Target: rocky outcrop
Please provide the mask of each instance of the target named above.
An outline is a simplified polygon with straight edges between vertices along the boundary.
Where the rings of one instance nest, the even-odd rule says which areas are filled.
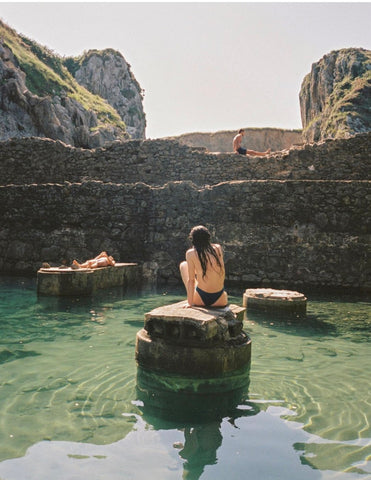
[[[118,113],[125,123],[128,132],[133,139],[145,139],[145,133],[146,121],[142,103],[143,97],[143,91],[131,71],[130,66],[126,61],[120,52],[110,49],[100,51],[92,50],[72,62],[70,58],[66,63],[67,67],[74,64],[73,74],[78,83],[83,86],[91,92],[105,99]]]
[[[0,21],[0,140],[24,137],[44,137],[54,139],[76,147],[94,148],[106,145],[116,140],[126,140],[130,138],[128,131],[136,138],[144,138],[145,119],[142,106],[142,91],[131,72],[130,67],[119,52],[105,51],[100,54],[91,52],[72,62],[74,73],[81,83],[74,79],[67,67],[71,67],[71,59],[62,59],[51,51],[31,40],[18,34],[12,29]],[[126,128],[125,119],[130,127]]]
[[[301,130],[288,130],[276,128],[245,128],[245,135],[243,139],[243,147],[254,150],[264,151],[269,148],[273,151],[278,151],[290,148],[293,144],[302,144],[302,139]],[[228,130],[229,131],[220,131],[213,133],[205,133],[201,132],[189,133],[173,137],[169,137],[169,139],[174,139],[183,144],[193,147],[203,147],[212,152],[221,152],[225,153],[233,151],[232,145],[233,139],[237,132]]]
[[[0,45],[0,138],[4,140],[16,137],[45,137],[53,139],[58,139],[73,146],[88,148],[93,148],[113,141],[119,138],[124,139],[128,138],[124,130],[111,126],[99,127],[96,113],[86,109],[76,100],[67,96],[48,96],[42,97],[32,94],[25,85],[26,76],[17,65],[17,61],[9,48]]]
[[[357,48],[349,48],[331,52],[312,65],[311,71],[303,80],[300,93],[300,103],[303,128],[303,137],[306,141],[315,142],[327,138],[346,138],[357,133],[363,133],[371,130],[371,51]]]

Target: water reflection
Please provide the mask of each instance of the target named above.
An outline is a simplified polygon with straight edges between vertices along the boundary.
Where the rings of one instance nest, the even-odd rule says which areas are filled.
[[[248,311],[245,315],[244,321],[255,323],[273,330],[279,329],[281,333],[305,337],[310,337],[324,335],[331,335],[336,333],[336,326],[323,320],[319,315],[309,314],[305,316],[300,316],[286,315],[278,313],[254,312]]]
[[[244,319],[250,326],[256,324],[273,331],[305,338],[306,337],[316,338],[341,337],[356,343],[368,342],[371,338],[371,327],[370,304],[364,297],[362,302],[346,298],[340,300],[342,301],[331,302],[313,299],[308,306],[308,311],[306,316],[295,316],[276,313],[274,312],[270,313],[254,311],[246,311]]]
[[[156,307],[183,299],[184,294],[126,294],[105,290],[90,298],[71,299],[37,298],[35,282],[27,279],[5,279],[0,277],[0,314],[2,322],[0,344],[0,409],[2,413],[0,435],[0,477],[5,480],[64,480],[68,479],[111,480],[154,478],[164,480],[192,479],[235,480],[273,478],[277,480],[366,480],[371,474],[371,450],[369,378],[371,321],[370,305],[364,301],[309,299],[307,319],[296,323],[291,320],[248,314],[244,325],[254,343],[249,384],[230,392],[198,395],[195,402],[186,394],[162,395],[154,389],[138,393],[134,354],[136,333],[143,325],[143,314]],[[233,298],[233,303],[240,303],[240,298]]]
[[[173,378],[173,387],[178,388],[177,392],[169,389],[156,388],[155,383],[161,375],[148,372],[139,367],[137,374],[137,394],[142,415],[146,423],[156,430],[168,429],[172,430],[176,429],[184,433],[184,442],[174,442],[173,447],[178,450],[179,456],[184,460],[183,467],[183,479],[192,480],[199,480],[207,465],[213,465],[217,463],[217,451],[221,447],[223,439],[221,424],[225,419],[236,428],[235,420],[241,417],[256,415],[260,410],[257,405],[248,402],[248,391],[250,379],[248,368],[244,373],[244,385],[221,393],[217,378],[209,381],[209,394],[203,386],[204,393],[194,393],[186,392],[180,386],[185,379],[179,379],[179,383]],[[157,385],[168,383],[168,378],[161,381]],[[230,379],[232,389],[234,380]],[[200,381],[194,378],[196,384]],[[186,378],[188,382],[193,381]]]

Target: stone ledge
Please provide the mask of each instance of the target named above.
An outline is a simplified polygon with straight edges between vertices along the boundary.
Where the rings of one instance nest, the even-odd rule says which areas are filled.
[[[89,295],[93,293],[97,290],[111,287],[135,284],[139,284],[140,271],[137,263],[116,263],[115,266],[111,266],[92,269],[72,269],[71,267],[61,268],[40,268],[37,273],[37,293],[41,295],[70,296]]]
[[[243,304],[246,309],[266,311],[273,311],[286,313],[305,314],[306,312],[307,299],[303,294],[296,291],[284,290],[277,290],[269,288],[259,288],[255,289],[246,289],[243,295]]]

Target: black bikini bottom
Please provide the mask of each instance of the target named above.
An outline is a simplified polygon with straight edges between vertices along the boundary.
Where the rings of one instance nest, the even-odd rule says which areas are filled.
[[[224,291],[224,287],[221,291],[213,293],[206,292],[201,289],[200,289],[197,285],[196,290],[200,296],[205,306],[209,306],[213,304],[220,298]]]

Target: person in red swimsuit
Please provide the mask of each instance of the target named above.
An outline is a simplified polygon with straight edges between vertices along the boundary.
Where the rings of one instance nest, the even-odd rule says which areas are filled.
[[[222,247],[218,244],[211,244],[210,239],[210,233],[206,227],[201,225],[193,228],[190,233],[190,239],[193,245],[186,253],[186,261],[181,262],[180,267],[181,276],[187,292],[187,306],[202,306],[223,307],[227,305],[228,301],[228,295],[224,288],[225,273]]]

